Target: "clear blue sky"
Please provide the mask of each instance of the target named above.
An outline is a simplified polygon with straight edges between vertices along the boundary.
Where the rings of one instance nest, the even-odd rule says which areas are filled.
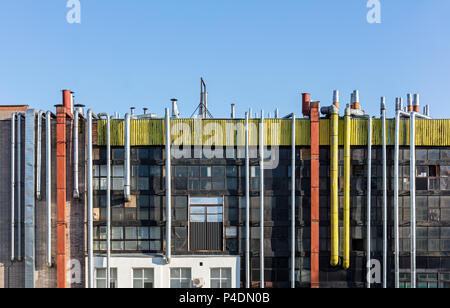
[[[199,102],[199,79],[202,75],[207,80],[211,112],[216,117],[229,116],[230,103],[236,103],[240,117],[251,106],[256,112],[263,108],[267,113],[279,107],[282,114],[301,111],[299,93],[307,91],[324,105],[330,105],[333,89],[340,89],[342,102],[348,103],[351,90],[360,89],[362,107],[374,115],[379,115],[379,96],[386,96],[391,117],[395,97],[411,92],[420,92],[422,104],[429,103],[433,117],[450,118],[450,0],[382,0],[382,24],[370,24],[366,22],[367,0],[177,0],[82,0],[82,24],[67,24],[66,0],[2,0],[0,6],[0,104],[28,104],[37,108],[54,110],[53,105],[61,102],[60,90],[66,88],[76,91],[76,101],[91,107],[97,112],[127,112],[130,106],[145,107],[161,115],[173,96],[179,98],[181,115],[189,117]]]

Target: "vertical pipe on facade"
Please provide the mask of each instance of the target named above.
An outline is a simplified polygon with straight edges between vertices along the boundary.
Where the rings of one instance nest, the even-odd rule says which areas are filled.
[[[246,189],[245,193],[246,203],[246,246],[245,250],[246,256],[246,288],[250,288],[250,185],[250,163],[249,154],[250,156],[249,149],[249,113],[245,113],[245,152],[246,184]]]
[[[311,288],[319,288],[319,235],[320,229],[319,225],[320,219],[319,211],[320,185],[319,181],[320,173],[320,135],[319,102],[310,102],[310,121],[311,155],[311,237]]]
[[[131,201],[131,149],[130,151],[131,145],[131,138],[130,133],[131,127],[131,118],[130,114],[126,114],[125,117],[125,172],[125,176],[124,195],[126,203]]]
[[[331,159],[330,164],[331,177],[330,181],[331,187],[331,257],[330,264],[333,266],[337,266],[339,263],[339,193],[338,175],[339,173],[339,162],[338,164],[339,156],[339,116],[337,108],[333,108],[331,115],[330,136],[331,153],[330,158]]]
[[[349,269],[350,265],[350,186],[351,152],[351,113],[350,108],[347,108],[345,112],[344,123],[345,123],[344,134],[344,210],[343,212],[344,230],[343,269]]]
[[[383,177],[382,181],[383,185],[383,208],[382,212],[383,220],[383,288],[387,288],[387,146],[386,115],[386,104],[385,99],[383,96],[381,99],[381,107],[382,129],[382,133],[383,139],[382,143],[383,161],[383,168],[382,166],[383,173]]]
[[[399,156],[400,148],[399,150],[400,136],[400,114],[402,111],[401,101],[399,101],[397,111],[396,109],[395,128],[395,143],[394,166],[394,233],[395,241],[394,245],[395,255],[395,289],[400,287],[400,282],[399,261],[400,263],[399,254],[400,250],[399,239]]]
[[[168,263],[170,263],[171,255],[171,214],[172,216],[171,209],[171,127],[170,112],[167,107],[165,115],[165,144],[166,166],[166,259]]]
[[[88,288],[94,288],[94,276],[93,243],[93,152],[92,129],[93,131],[92,122],[93,113],[90,109],[87,115],[88,121],[87,125],[88,135],[87,154],[88,160],[87,164],[88,196],[88,260]]]
[[[66,104],[63,106],[57,106],[56,144],[56,156],[57,172],[56,177],[57,181],[57,288],[66,288],[66,200],[67,202],[66,195],[66,145],[66,116],[69,109],[66,108]],[[70,97],[65,93],[69,91],[63,91],[63,98],[65,104]]]
[[[51,253],[51,246],[52,248],[51,240],[51,236],[52,232],[51,227],[51,212],[52,192],[51,181],[52,177],[51,166],[51,150],[52,152],[51,143],[51,113],[49,110],[46,114],[46,209],[47,231],[47,240],[46,238],[47,245],[46,254],[47,266],[50,267],[52,266]]]
[[[42,144],[42,123],[43,111],[39,111],[38,114],[37,135],[37,144],[36,171],[36,198],[37,200],[41,200],[41,172]]]
[[[416,288],[416,212],[415,193],[416,185],[415,181],[416,171],[416,166],[415,157],[416,159],[415,150],[415,123],[416,115],[413,110],[410,114],[410,170],[410,182],[411,216],[411,288]]]
[[[76,199],[80,198],[79,197],[79,159],[78,155],[79,149],[78,151],[79,141],[78,143],[79,137],[78,139],[79,131],[79,122],[80,112],[77,108],[75,111],[74,118],[74,130],[73,134],[74,144],[74,150],[73,148],[74,154],[73,153],[74,159],[74,164],[73,162],[74,168],[74,175],[73,182],[74,180],[73,197]]]
[[[264,111],[261,111],[261,117],[259,131],[259,138],[260,170],[260,287],[263,288],[265,287],[264,270]]]
[[[296,118],[295,113],[292,117],[292,138],[291,140],[292,146],[291,177],[291,288],[295,288],[295,266],[296,244],[296,238],[295,234],[296,224],[296,209],[295,211],[296,205],[296,166]]]
[[[107,288],[110,288],[111,280],[111,268],[110,264],[111,252],[111,127],[110,123],[111,119],[109,115],[107,115],[107,194],[106,198],[107,204]]]
[[[366,256],[367,278],[367,288],[371,288],[370,271],[371,273],[371,195],[372,163],[372,119],[373,118],[369,117],[368,122],[368,144],[367,155],[368,159],[367,174],[367,207],[366,217],[367,223],[366,222],[367,228]]]
[[[22,164],[22,155],[21,151],[22,145],[21,131],[22,121],[22,114],[19,113],[17,119],[17,160],[16,158],[17,164],[17,179],[18,177],[17,186],[17,258],[20,262],[22,259],[22,221],[21,223],[22,217],[22,200],[21,196],[22,174],[21,168]]]
[[[16,189],[15,174],[15,137],[16,113],[11,114],[11,188],[10,186],[11,191],[10,216],[11,221],[10,230],[10,242],[11,251],[10,249],[11,257],[11,261],[15,261],[15,193]]]

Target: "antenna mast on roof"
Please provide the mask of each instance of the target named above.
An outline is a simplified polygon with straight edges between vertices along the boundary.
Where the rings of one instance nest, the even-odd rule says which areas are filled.
[[[203,78],[201,78],[201,88],[200,99],[200,103],[194,112],[191,116],[191,118],[194,116],[198,109],[198,118],[202,118],[204,119],[209,118],[207,117],[213,118],[212,114],[210,113],[208,109],[207,98],[208,92],[207,94],[206,84]]]

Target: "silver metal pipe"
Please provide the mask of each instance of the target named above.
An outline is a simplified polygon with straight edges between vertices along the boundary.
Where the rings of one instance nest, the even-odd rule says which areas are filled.
[[[36,161],[36,197],[37,201],[42,199],[41,192],[41,173],[42,145],[42,119],[44,112],[39,110],[38,114],[37,133],[37,143],[36,148],[37,146],[36,156],[37,154]]]
[[[111,119],[109,115],[107,115],[107,194],[106,198],[107,204],[107,288],[110,288],[111,282],[111,268],[110,264],[111,254],[111,122],[110,124]]]
[[[415,201],[416,197],[415,193],[416,187],[416,168],[415,141],[415,125],[416,113],[411,111],[410,118],[410,180],[411,217],[411,288],[416,288],[416,205]]]
[[[18,179],[16,189],[17,187],[17,258],[20,262],[22,259],[22,204],[22,200],[21,196],[22,196],[21,190],[22,180],[22,172],[21,168],[22,164],[22,155],[21,151],[22,143],[21,133],[22,119],[22,114],[19,113],[17,119],[17,160],[16,158],[17,164],[17,177]]]
[[[88,288],[94,288],[94,274],[93,245],[93,152],[92,129],[92,122],[93,114],[92,110],[89,110],[87,115],[88,119],[87,128],[88,132],[87,153],[88,158],[87,167],[88,193]]]
[[[51,213],[52,191],[52,185],[51,181],[52,177],[51,158],[52,154],[51,139],[51,119],[52,115],[49,110],[46,114],[46,208],[47,230],[47,243],[46,258],[48,267],[52,267],[51,250],[52,245],[51,240],[52,231],[51,218]]]
[[[278,119],[279,117],[279,110],[277,107],[275,110],[275,119]]]
[[[295,257],[296,253],[295,251],[296,245],[295,241],[296,241],[295,231],[296,225],[296,199],[295,201],[296,195],[296,135],[296,118],[295,113],[292,117],[292,142],[291,150],[292,150],[291,169],[291,228],[291,273],[290,271],[291,288],[295,288]]]
[[[386,139],[387,135],[386,128],[386,105],[384,96],[381,100],[381,114],[382,122],[383,140],[382,144],[383,160],[383,210],[382,209],[383,215],[383,288],[387,288],[387,148]]]
[[[24,211],[24,274],[25,288],[35,288],[36,256],[36,216],[35,212],[36,206],[36,167],[36,148],[36,110],[32,109],[28,109],[25,114],[24,137]]]
[[[166,260],[169,264],[171,260],[171,221],[172,216],[171,205],[171,145],[171,126],[170,113],[167,107],[165,117],[165,144],[166,166],[166,226]]]
[[[125,201],[127,202],[131,201],[131,149],[130,151],[131,145],[130,127],[131,125],[131,118],[130,114],[126,114],[125,117],[125,180],[124,191]]]
[[[79,148],[78,150],[79,144],[79,122],[80,112],[78,108],[75,110],[74,119],[74,130],[73,134],[74,144],[74,155],[73,153],[74,159],[74,177],[73,182],[74,180],[73,198],[78,200],[80,196],[79,191]]]
[[[234,119],[235,117],[235,104],[232,104],[231,107],[231,118]]]
[[[371,191],[372,169],[372,119],[373,118],[369,117],[368,122],[368,148],[367,153],[368,161],[367,184],[367,209],[366,216],[367,224],[366,222],[367,228],[367,243],[366,252],[367,264],[366,262],[367,270],[367,288],[371,289],[370,271],[371,273]]]
[[[15,194],[16,190],[15,173],[15,145],[15,140],[16,136],[15,132],[16,118],[17,116],[15,112],[11,116],[11,189],[10,218],[11,218],[10,233],[11,257],[11,261],[15,261]]]
[[[260,287],[263,288],[265,287],[264,270],[264,111],[261,111],[261,117],[259,135],[259,141],[260,163]]]
[[[245,250],[246,256],[246,288],[250,288],[250,186],[249,188],[250,182],[250,175],[249,142],[249,113],[245,113],[245,157],[246,179],[246,190],[245,194],[246,200],[246,246]]]
[[[400,136],[400,115],[401,108],[400,104],[396,113],[395,124],[395,143],[394,166],[394,230],[395,262],[395,288],[400,288],[400,280],[399,261],[400,263],[399,254],[400,250],[399,237],[399,156],[400,148],[399,150]]]

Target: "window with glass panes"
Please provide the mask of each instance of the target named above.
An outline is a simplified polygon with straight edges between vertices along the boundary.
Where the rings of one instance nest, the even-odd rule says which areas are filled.
[[[211,288],[231,288],[231,284],[232,274],[231,268],[211,268],[210,277],[210,284]]]
[[[417,275],[417,287],[420,288],[438,288],[438,274],[436,273],[420,273],[418,274]]]
[[[191,279],[192,281],[191,272],[191,268],[171,268],[170,273],[170,288],[191,288]]]
[[[133,288],[154,288],[154,269],[152,268],[136,268],[138,269],[133,269]]]
[[[440,274],[440,288],[450,288],[450,274],[448,273],[442,273],[444,274]]]
[[[96,268],[95,272],[95,276],[96,288],[106,288],[107,286],[107,269],[105,268]],[[111,268],[110,271],[110,288],[116,288],[118,287],[117,282],[118,277],[117,276],[117,268]]]
[[[411,277],[409,273],[400,273],[400,278],[399,287],[402,288],[411,288]]]
[[[163,197],[161,197],[163,178],[163,168],[161,164],[163,153],[161,148],[132,148],[131,197],[130,202],[125,202],[123,193],[124,183],[124,155],[123,148],[112,148],[111,185],[112,189],[111,196],[111,248],[114,253],[125,252],[137,252],[156,253],[162,251],[162,230],[160,224],[163,219]],[[106,190],[107,186],[106,179],[106,147],[95,148],[94,156],[94,250],[98,252],[106,252]]]
[[[229,166],[190,166],[180,165],[173,167],[173,186],[174,190],[183,191],[187,191],[197,193],[203,191],[220,191],[229,190],[234,191],[238,190],[238,167],[233,165]]]

